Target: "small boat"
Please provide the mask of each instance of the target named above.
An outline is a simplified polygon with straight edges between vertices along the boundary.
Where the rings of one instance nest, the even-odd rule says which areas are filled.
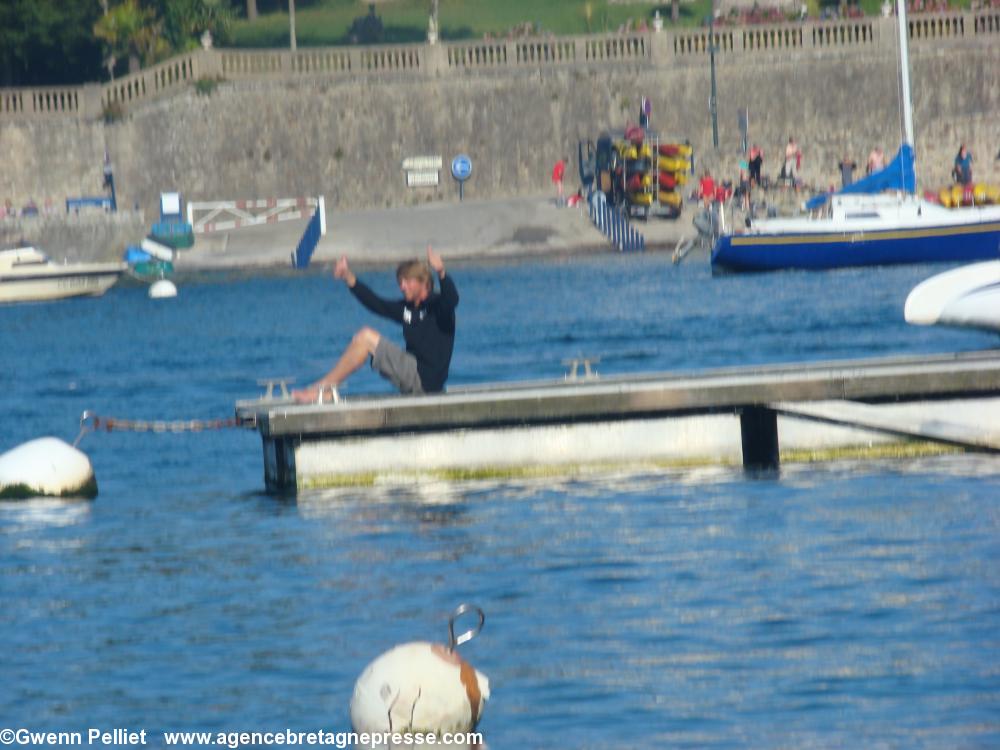
[[[86,263],[55,263],[34,247],[27,246],[19,248],[0,251],[0,303],[53,300],[79,296],[100,296],[115,284],[127,267],[124,262]]]
[[[912,115],[909,85],[905,4],[897,0],[904,141],[896,157],[887,167],[831,195],[823,194],[805,204],[812,214],[793,218],[773,218],[748,222],[748,226],[725,228],[712,249],[711,262],[713,271],[734,272],[794,269],[822,270],[847,267],[913,263],[975,261],[997,258],[1000,247],[1000,206],[972,206],[948,209],[916,195]]]
[[[916,286],[907,297],[904,308],[904,318],[909,323],[917,325],[939,325],[980,328],[1000,332],[1000,259],[966,265],[932,276]]]
[[[174,270],[173,260],[174,254],[173,250],[147,239],[143,240],[141,248],[133,245],[127,246],[123,259],[128,266],[131,275],[142,281],[161,279],[172,274]]]

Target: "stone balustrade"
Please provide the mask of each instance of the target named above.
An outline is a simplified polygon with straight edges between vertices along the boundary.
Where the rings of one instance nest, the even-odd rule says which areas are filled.
[[[457,73],[602,64],[647,64],[653,66],[700,65],[714,43],[715,53],[725,59],[753,58],[762,54],[809,55],[822,50],[869,49],[896,42],[894,18],[867,18],[751,26],[718,26],[713,33],[705,28],[670,31],[451,43],[312,48],[297,50],[208,49],[189,52],[112,82],[71,87],[47,87],[0,89],[0,121],[27,118],[93,118],[119,115],[133,105],[193,84],[200,79],[244,80],[273,77],[383,75],[449,76]],[[916,52],[924,45],[949,42],[997,44],[1000,36],[1000,11],[991,10],[979,12],[915,15],[908,18],[909,37]]]

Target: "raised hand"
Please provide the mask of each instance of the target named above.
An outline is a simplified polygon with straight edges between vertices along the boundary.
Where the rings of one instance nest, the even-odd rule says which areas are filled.
[[[440,255],[433,250],[430,244],[427,245],[427,258],[429,264],[438,275],[443,277],[444,273],[444,263]]]
[[[334,269],[334,277],[341,280],[347,279],[351,272],[348,263],[346,255],[342,255],[337,262]]]

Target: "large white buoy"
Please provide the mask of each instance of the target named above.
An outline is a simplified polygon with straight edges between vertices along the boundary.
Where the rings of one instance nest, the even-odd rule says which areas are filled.
[[[97,486],[91,462],[83,452],[55,437],[43,437],[25,443],[0,455],[0,497],[65,496],[93,498],[97,496]]]
[[[167,279],[159,279],[151,285],[148,291],[148,296],[152,299],[157,299],[172,298],[177,296],[177,289],[174,283]]]
[[[355,733],[379,736],[381,740],[358,746],[368,748],[399,748],[422,747],[427,745],[426,735],[433,735],[439,743],[447,734],[470,733],[477,726],[489,695],[489,680],[456,653],[453,647],[475,636],[485,619],[480,609],[462,606],[451,620],[472,608],[479,612],[480,627],[455,639],[453,633],[450,646],[425,642],[412,642],[397,646],[384,653],[368,665],[357,680],[350,706],[351,720]],[[394,733],[404,742],[385,741],[386,735]],[[477,745],[452,745],[447,747],[458,748],[477,747]]]

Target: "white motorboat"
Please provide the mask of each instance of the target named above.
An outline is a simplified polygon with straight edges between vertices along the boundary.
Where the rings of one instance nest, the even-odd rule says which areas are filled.
[[[981,328],[1000,332],[1000,260],[992,260],[963,266],[930,277],[913,288],[905,301],[904,316],[907,322],[918,325],[942,325]]]
[[[123,262],[83,263],[55,263],[36,248],[28,246],[9,250],[0,250],[0,303],[53,300],[79,296],[100,296],[115,284],[128,266]]]

